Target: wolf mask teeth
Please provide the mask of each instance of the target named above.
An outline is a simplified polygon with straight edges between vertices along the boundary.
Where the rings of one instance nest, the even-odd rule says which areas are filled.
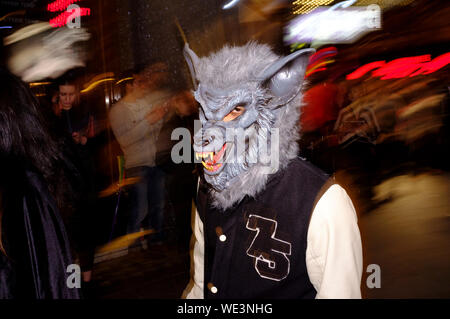
[[[278,56],[266,45],[251,42],[241,47],[226,46],[219,51],[207,57],[199,58],[186,44],[184,53],[196,89],[194,93],[196,100],[201,104],[200,117],[202,128],[194,135],[194,149],[197,160],[201,160],[204,166],[205,180],[210,184],[213,205],[219,208],[226,209],[247,195],[254,196],[264,188],[269,175],[286,166],[290,160],[296,157],[298,152],[297,141],[299,137],[298,126],[301,102],[301,91],[304,75],[312,49],[297,51],[285,57]],[[267,162],[263,163],[261,154],[265,154],[267,147],[271,148],[270,157],[276,156],[279,166],[268,170]],[[275,131],[278,139],[275,144]],[[225,120],[231,116],[232,120]]]

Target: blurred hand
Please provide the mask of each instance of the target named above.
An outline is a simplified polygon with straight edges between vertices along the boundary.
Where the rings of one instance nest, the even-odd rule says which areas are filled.
[[[146,120],[152,125],[154,124],[163,118],[167,113],[169,109],[168,110],[168,105],[165,103],[160,106],[155,107],[155,108],[146,115]]]
[[[87,137],[83,135],[80,135],[79,132],[73,132],[72,135],[72,137],[75,143],[78,144],[85,145],[87,142]]]
[[[187,91],[183,91],[178,94],[172,99],[172,103],[174,106],[175,110],[178,115],[182,117],[187,116],[189,116],[196,112],[197,112],[198,108],[197,103],[193,96],[191,92]]]

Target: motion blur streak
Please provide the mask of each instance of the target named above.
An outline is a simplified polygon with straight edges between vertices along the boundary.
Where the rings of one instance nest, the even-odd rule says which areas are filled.
[[[57,78],[72,68],[85,66],[85,58],[82,51],[79,48],[80,42],[86,41],[91,37],[87,30],[82,28],[76,29],[63,28],[55,30],[51,30],[49,23],[38,23],[26,27],[17,31],[5,39],[5,44],[9,46],[11,54],[8,60],[8,66],[12,72],[26,82],[37,81],[48,78]]]
[[[48,3],[47,9],[48,11],[53,12],[61,11],[66,10],[68,6],[77,2],[79,2],[82,0],[58,0],[54,2],[49,4]]]
[[[346,80],[354,80],[360,78],[373,69],[372,77],[379,77],[383,80],[401,78],[409,76],[410,77],[416,76],[422,74],[430,74],[446,66],[450,63],[450,53],[446,53],[437,57],[431,61],[431,55],[426,55],[411,57],[400,58],[387,63],[384,61],[378,61],[366,64],[346,76]]]
[[[365,239],[366,262],[380,264],[382,271],[382,289],[372,289],[367,291],[367,297],[374,298],[430,298],[438,292],[442,295],[448,295],[450,291],[449,285],[450,279],[450,216],[450,202],[448,196],[450,188],[450,176],[442,172],[429,170],[418,174],[413,173],[401,175],[387,179],[375,187],[373,200],[384,203],[371,213],[362,217],[360,221]]]

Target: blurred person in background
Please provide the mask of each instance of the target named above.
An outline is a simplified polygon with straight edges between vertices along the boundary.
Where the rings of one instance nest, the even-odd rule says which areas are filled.
[[[73,141],[77,144],[86,145],[88,138],[92,137],[92,132],[90,131],[92,124],[93,118],[85,104],[80,103],[80,88],[74,74],[69,73],[69,74],[62,78],[58,82],[58,98],[53,107],[55,115],[60,118],[60,124],[65,131],[72,136]]]
[[[163,169],[166,175],[166,187],[168,195],[168,206],[165,212],[175,221],[175,238],[179,252],[188,252],[191,234],[191,229],[190,225],[192,201],[196,196],[196,187],[198,175],[195,171],[195,166],[192,154],[194,150],[190,149],[190,160],[186,162],[175,163],[171,157],[173,145],[180,143],[180,140],[172,140],[172,134],[176,128],[184,128],[189,130],[191,138],[194,134],[194,120],[198,119],[198,105],[190,91],[182,90],[172,96],[167,103],[169,109],[168,113],[164,118],[163,126],[158,137],[157,146],[156,161],[157,165]],[[178,139],[180,137],[175,134],[174,138]],[[183,152],[188,150],[183,149]]]
[[[167,102],[173,94],[167,87],[168,81],[168,69],[166,63],[158,62],[136,71],[133,75],[134,80],[127,83],[125,97],[113,106],[109,114],[110,124],[114,134],[124,154],[125,162],[125,174],[126,178],[138,177],[140,181],[130,187],[130,199],[131,203],[130,212],[127,228],[127,233],[139,232],[141,228],[154,231],[152,239],[159,242],[163,237],[162,233],[164,217],[165,191],[165,172],[156,164],[157,140],[163,124],[163,119],[169,111]]]
[[[78,75],[73,71],[69,71],[57,81],[58,93],[57,104],[53,105],[53,115],[48,119],[53,133],[66,157],[74,164],[70,171],[70,182],[73,189],[71,196],[66,195],[66,200],[61,204],[61,208],[74,252],[78,258],[81,268],[84,294],[87,298],[90,292],[96,242],[95,236],[96,206],[95,171],[91,141],[94,136],[94,118],[86,104],[81,101]]]
[[[27,85],[0,66],[0,158],[3,169],[1,173],[0,186],[0,298],[29,298],[33,299],[80,298],[79,290],[67,286],[67,267],[73,263],[67,234],[57,204],[60,200],[58,190],[65,178],[59,175],[61,167],[68,163],[45,126],[44,121],[38,110],[38,104]]]

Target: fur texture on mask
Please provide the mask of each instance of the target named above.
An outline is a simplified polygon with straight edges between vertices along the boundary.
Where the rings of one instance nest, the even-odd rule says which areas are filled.
[[[225,210],[240,202],[246,196],[254,197],[259,193],[263,191],[270,177],[280,170],[285,169],[289,162],[298,155],[299,123],[301,102],[302,96],[301,91],[285,105],[274,105],[275,100],[268,90],[259,82],[252,94],[258,97],[259,104],[258,106],[259,112],[257,120],[257,126],[258,134],[266,135],[267,139],[270,138],[270,129],[279,127],[279,165],[278,170],[267,173],[267,167],[259,163],[239,166],[235,164],[224,181],[225,186],[220,192],[211,187],[210,193],[213,200],[212,206]],[[230,87],[253,87],[248,82],[254,82],[258,74],[281,57],[272,52],[269,46],[252,42],[242,47],[234,47],[226,46],[221,50],[207,57],[201,58],[196,66],[196,77],[199,82],[218,89],[226,89]]]

